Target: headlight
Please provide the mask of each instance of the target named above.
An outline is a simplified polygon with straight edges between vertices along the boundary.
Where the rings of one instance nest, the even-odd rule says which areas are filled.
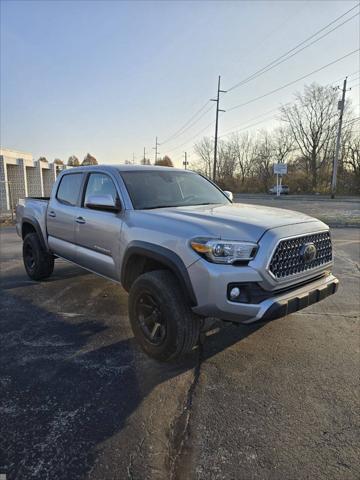
[[[194,238],[190,243],[192,249],[213,263],[230,264],[239,261],[247,261],[251,260],[255,257],[258,247],[256,243],[237,241],[232,241],[204,238]]]

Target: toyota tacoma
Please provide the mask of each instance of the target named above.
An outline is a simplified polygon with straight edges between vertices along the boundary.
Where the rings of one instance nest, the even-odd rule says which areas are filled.
[[[338,281],[331,273],[333,259],[331,238],[328,226],[316,219],[294,211],[232,202],[231,195],[200,174],[168,167],[119,165],[79,167],[62,171],[54,184],[50,198],[26,198],[19,201],[16,213],[18,234],[22,237],[24,266],[30,279],[41,280],[51,276],[56,258],[62,258],[88,270],[120,284],[129,292],[129,316],[134,335],[145,352],[153,358],[164,361],[178,357],[196,347],[206,318],[213,317],[232,322],[247,324],[258,321],[266,321],[285,316],[322,300],[337,291]]]

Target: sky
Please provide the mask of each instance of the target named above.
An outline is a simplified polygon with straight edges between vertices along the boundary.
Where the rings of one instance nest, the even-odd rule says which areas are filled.
[[[1,0],[1,78],[0,93],[1,109],[0,142],[2,147],[33,153],[34,157],[45,156],[51,161],[56,157],[66,161],[73,153],[81,159],[89,152],[101,163],[121,163],[128,160],[140,161],[145,146],[147,156],[153,161],[156,135],[160,144],[158,148],[160,156],[168,154],[177,166],[181,165],[185,150],[191,162],[195,159],[194,144],[204,136],[214,136],[215,103],[207,102],[216,95],[218,76],[221,75],[221,88],[227,90],[274,60],[357,4],[353,1],[133,1],[31,1]],[[227,111],[219,117],[219,136],[258,123],[250,129],[273,128],[277,121],[277,107],[292,100],[294,93],[314,81],[323,84],[341,85],[346,74],[351,88],[347,95],[359,113],[359,52],[352,55],[286,88],[243,106],[231,109],[295,80],[359,48],[359,15],[321,40],[265,74],[222,95],[220,107]],[[360,12],[358,7],[333,26]],[[186,124],[190,127],[181,134],[176,133]],[[186,123],[198,112],[191,123]]]

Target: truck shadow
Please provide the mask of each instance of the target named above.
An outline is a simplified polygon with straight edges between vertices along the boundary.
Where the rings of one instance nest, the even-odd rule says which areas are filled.
[[[39,284],[39,282],[32,280],[28,277],[24,273],[16,271],[12,272],[10,271],[0,275],[0,288],[7,290],[21,288]],[[62,269],[57,266],[53,274],[48,278],[42,281],[43,284],[50,284],[57,281],[67,279],[67,278],[72,279],[79,277],[83,277],[91,274],[91,273],[79,267],[73,266],[68,267]]]
[[[177,363],[160,364],[145,357],[132,339],[125,339],[109,344],[109,328],[102,322],[93,320],[65,319],[59,315],[47,311],[4,290],[0,294],[2,313],[0,321],[1,330],[0,411],[1,415],[0,450],[5,458],[0,458],[0,473],[7,473],[7,479],[47,478],[68,480],[82,478],[93,468],[103,442],[122,430],[128,418],[155,387],[198,365],[199,355],[197,351]],[[250,327],[230,327],[217,334],[216,340],[210,340],[209,347],[204,349],[203,360],[207,359],[254,332],[260,326]],[[96,338],[103,336],[107,341],[96,342]],[[117,478],[125,478],[119,469]],[[121,455],[129,455],[125,450]]]

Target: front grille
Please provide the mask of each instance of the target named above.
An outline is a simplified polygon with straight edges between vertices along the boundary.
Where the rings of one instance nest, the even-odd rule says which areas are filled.
[[[269,268],[270,272],[277,278],[282,278],[301,273],[331,262],[332,258],[332,247],[330,233],[326,232],[291,238],[280,241],[272,257]],[[303,253],[304,249],[307,244],[314,244],[316,248],[316,256],[310,261],[306,261],[305,256]]]

